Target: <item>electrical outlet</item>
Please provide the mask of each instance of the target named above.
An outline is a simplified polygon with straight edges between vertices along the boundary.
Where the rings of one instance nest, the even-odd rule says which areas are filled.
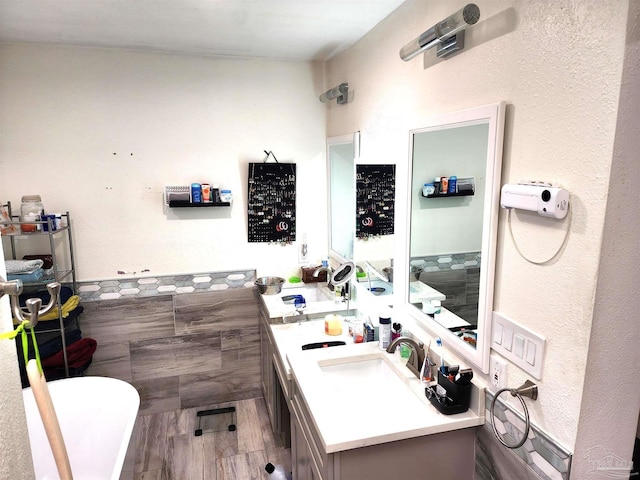
[[[506,388],[507,382],[507,364],[503,361],[493,357],[491,357],[490,364],[490,377],[491,384],[495,387],[499,389]]]

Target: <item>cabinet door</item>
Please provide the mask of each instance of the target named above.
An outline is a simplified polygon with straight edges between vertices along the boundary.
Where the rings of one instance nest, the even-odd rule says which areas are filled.
[[[296,416],[292,414],[291,423],[292,445],[291,449],[293,473],[293,478],[297,480],[321,480],[320,476],[315,471],[310,448],[307,442],[303,432]]]
[[[269,327],[262,318],[260,324],[261,358],[261,380],[263,393],[272,428],[275,432],[276,423],[275,392],[274,388],[275,374],[273,366],[273,346],[268,330]]]

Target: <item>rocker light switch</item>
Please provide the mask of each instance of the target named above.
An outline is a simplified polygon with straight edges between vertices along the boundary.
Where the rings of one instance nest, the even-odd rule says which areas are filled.
[[[524,350],[525,340],[521,335],[515,335],[514,349],[513,351],[516,356],[520,358],[523,358],[524,354]]]
[[[502,342],[503,328],[501,324],[497,323],[496,323],[494,327],[493,338],[494,343],[498,344],[498,345],[502,344]]]
[[[502,344],[505,349],[509,351],[511,351],[512,350],[513,332],[510,330],[503,327],[503,340]]]
[[[526,361],[531,365],[535,365],[536,346],[534,342],[530,341],[527,342],[526,353]]]
[[[545,339],[541,336],[522,326],[498,312],[493,312],[493,322],[492,341],[491,348],[506,359],[530,374],[537,379],[542,379],[542,367],[544,355]]]

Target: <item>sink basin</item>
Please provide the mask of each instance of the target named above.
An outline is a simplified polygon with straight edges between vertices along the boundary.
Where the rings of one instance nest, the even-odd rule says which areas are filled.
[[[323,348],[307,351],[291,351],[287,353],[293,379],[297,384],[310,415],[310,420],[318,430],[325,452],[330,453],[477,426],[484,424],[484,393],[475,388],[469,410],[455,415],[442,415],[430,402],[425,395],[425,385],[406,367],[403,359],[381,350],[377,344],[365,343],[348,345],[340,348]]]
[[[327,301],[331,299],[326,294],[321,287],[310,286],[308,287],[299,287],[283,289],[279,295],[284,303],[291,303],[288,297],[299,295],[303,296],[307,304],[320,301]],[[331,293],[327,288],[326,290]]]
[[[342,392],[348,395],[350,403],[359,405],[360,413],[367,412],[375,416],[380,405],[387,405],[394,410],[398,409],[404,411],[421,410],[425,408],[424,391],[415,394],[408,386],[408,382],[400,377],[401,373],[391,364],[387,355],[380,353],[357,358],[344,358],[341,363],[336,363],[336,360],[327,360],[318,362],[323,377],[328,387],[338,392]]]

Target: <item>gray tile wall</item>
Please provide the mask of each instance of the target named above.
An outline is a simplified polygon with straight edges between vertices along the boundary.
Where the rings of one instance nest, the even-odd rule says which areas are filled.
[[[94,338],[99,345],[86,375],[100,375],[123,379],[136,387],[141,396],[140,414],[145,414],[214,404],[228,401],[260,397],[259,295],[256,287],[244,288],[247,283],[243,281],[241,287],[216,290],[204,289],[195,293],[161,294],[150,296],[133,296],[108,300],[96,299],[83,302],[84,310],[81,321],[82,336]]]
[[[419,280],[446,295],[447,299],[442,302],[442,306],[474,325],[478,317],[479,286],[481,257],[480,252],[466,253],[417,257],[412,257],[410,263],[413,268],[420,269]]]
[[[476,443],[476,480],[565,480],[569,479],[572,455],[560,445],[535,426],[532,420],[530,430],[523,446],[516,449],[510,449],[502,445],[495,436],[491,422],[491,414],[489,410],[493,397],[487,390],[485,402],[487,407],[485,425],[477,430]],[[510,405],[503,403],[500,396],[494,410],[494,417],[496,424],[496,428],[504,441],[511,445],[515,445],[522,437],[525,427],[525,423],[521,414]],[[509,393],[502,393],[506,398]],[[520,405],[516,399],[515,404]],[[525,402],[530,401],[525,397]]]

